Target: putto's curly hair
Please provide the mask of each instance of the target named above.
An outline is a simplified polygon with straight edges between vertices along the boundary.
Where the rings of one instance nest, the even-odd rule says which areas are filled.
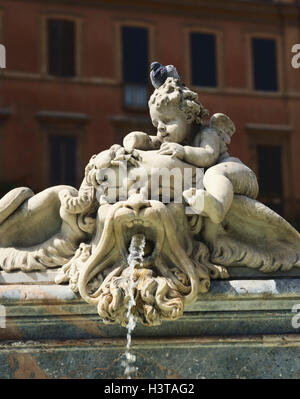
[[[148,103],[149,107],[155,105],[158,111],[162,109],[162,108],[171,104],[176,105],[186,114],[187,123],[201,124],[203,118],[209,114],[208,110],[204,108],[198,100],[198,95],[183,85],[181,84],[179,80],[171,77],[169,77],[162,86],[155,90],[153,94],[152,94]]]

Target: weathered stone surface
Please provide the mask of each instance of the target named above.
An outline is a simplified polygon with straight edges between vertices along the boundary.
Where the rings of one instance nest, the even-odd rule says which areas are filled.
[[[19,271],[13,272],[8,273],[0,270],[0,285],[17,284],[53,284],[56,276],[58,272],[57,270],[44,270],[46,271],[32,272],[27,273]]]
[[[282,334],[300,332],[292,326],[292,307],[300,302],[300,279],[284,279],[264,280],[214,281],[210,292],[200,295],[197,301],[187,307],[181,319],[176,322],[176,328],[172,328],[172,322],[164,321],[161,326],[157,326],[150,329],[138,323],[134,333],[134,337],[158,336],[190,336],[256,334]],[[127,330],[115,324],[105,326],[97,314],[96,306],[91,306],[87,304],[67,286],[45,285],[10,285],[0,287],[0,303],[5,305],[7,317],[7,329],[0,329],[0,339],[23,339],[28,340],[37,339],[82,339],[102,337],[126,337]]]
[[[300,378],[300,341],[298,335],[282,336],[262,336],[253,337],[213,338],[157,339],[137,339],[133,341],[133,352],[137,358],[136,363],[138,370],[136,374],[136,378],[174,378],[181,379],[198,378]],[[59,342],[55,341],[37,342],[16,342],[12,344],[0,344],[0,378],[124,378],[124,370],[121,364],[122,356],[124,352],[125,340],[116,340],[102,339],[100,340],[73,341]]]

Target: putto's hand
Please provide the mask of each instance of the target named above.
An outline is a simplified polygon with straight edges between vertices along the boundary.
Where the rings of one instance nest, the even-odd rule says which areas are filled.
[[[183,192],[183,196],[186,202],[188,203],[195,213],[200,214],[204,214],[204,198],[206,193],[205,190],[200,189],[196,190],[196,188],[191,188],[184,191]]]
[[[181,145],[177,143],[163,143],[161,146],[159,152],[158,150],[158,154],[163,155],[171,155],[171,157],[175,157],[179,159],[183,159],[185,154],[184,147]]]

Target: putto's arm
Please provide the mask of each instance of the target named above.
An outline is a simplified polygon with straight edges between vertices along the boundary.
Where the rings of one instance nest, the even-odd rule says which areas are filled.
[[[155,150],[160,148],[161,142],[157,136],[151,136],[146,133],[137,131],[135,131],[126,135],[124,139],[123,140],[123,145],[126,150],[138,149],[143,150]]]
[[[188,163],[194,165],[198,167],[209,167],[215,164],[219,157],[220,153],[220,139],[217,133],[214,129],[207,128],[202,131],[197,138],[198,138],[198,147],[184,146],[184,160]]]

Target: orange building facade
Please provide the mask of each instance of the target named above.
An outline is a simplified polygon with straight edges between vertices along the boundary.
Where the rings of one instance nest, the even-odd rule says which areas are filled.
[[[124,65],[125,34],[134,32],[133,28],[146,35],[148,64],[153,61],[175,65],[187,86],[198,93],[200,101],[211,113],[220,112],[227,114],[235,123],[237,129],[230,147],[230,154],[238,157],[255,171],[263,187],[259,198],[290,220],[300,219],[300,180],[298,176],[300,169],[300,69],[292,67],[292,46],[300,41],[300,7],[297,1],[167,0],[86,1],[0,0],[0,43],[6,47],[6,68],[0,71],[0,184],[3,195],[12,186],[29,186],[37,192],[55,183],[72,183],[78,186],[83,178],[84,168],[90,157],[116,142],[121,143],[124,135],[133,129],[154,133],[145,103],[138,96],[149,96],[153,89],[147,81],[143,83],[141,92],[130,85]],[[256,40],[259,45],[272,45],[275,69],[267,72],[265,80],[254,61]],[[198,85],[194,67],[205,63],[211,56],[215,63],[213,84]],[[200,39],[213,38],[214,47],[210,54],[203,48],[195,58],[191,36]],[[67,56],[74,61],[67,72],[68,65],[50,64],[53,54],[69,52],[68,41],[74,50]],[[56,47],[59,29],[64,29],[66,47]],[[264,83],[273,72],[276,86],[264,90]],[[138,43],[132,54],[137,63],[140,50]],[[58,21],[67,21],[64,27]],[[55,21],[53,27],[49,21]]]

